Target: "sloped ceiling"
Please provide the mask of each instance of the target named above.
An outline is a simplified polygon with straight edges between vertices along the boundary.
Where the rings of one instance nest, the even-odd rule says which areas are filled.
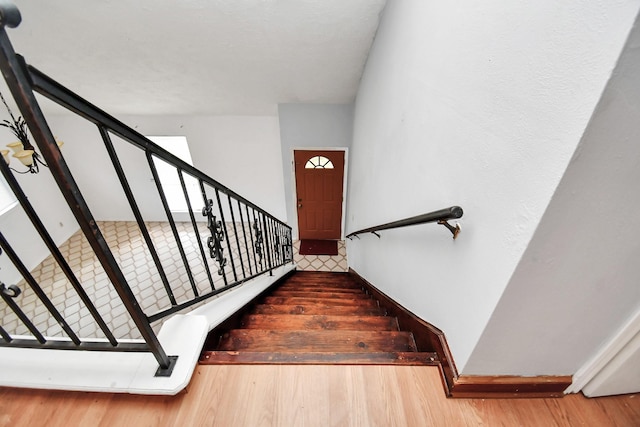
[[[95,1],[77,0],[15,0],[24,18],[21,26],[7,30],[15,48],[31,64],[112,114],[143,114],[220,115],[225,114],[276,115],[278,103],[348,103],[354,100],[360,77],[386,0],[110,0]]]

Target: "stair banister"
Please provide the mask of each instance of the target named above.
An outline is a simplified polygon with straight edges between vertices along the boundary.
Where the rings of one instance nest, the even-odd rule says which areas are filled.
[[[48,306],[46,295],[40,291],[42,301],[70,339],[50,339],[32,328],[38,340],[11,334],[0,325],[0,347],[11,347],[106,351],[152,352],[160,367],[156,376],[170,376],[176,357],[167,355],[151,326],[152,323],[234,287],[292,261],[291,228],[263,209],[172,154],[31,66],[14,51],[5,29],[16,27],[21,19],[18,9],[4,0],[0,0],[0,69],[35,142],[52,176],[102,267],[144,341],[129,342],[117,340],[93,306],[76,275],[69,267],[7,165],[1,161],[0,170],[38,233],[105,334],[106,340],[78,337],[55,308]],[[159,274],[170,304],[151,314],[144,312],[107,242],[56,142],[35,96],[36,92],[96,125],[127,200]],[[170,283],[147,230],[144,220],[110,137],[112,133],[143,152],[153,174],[154,160],[160,159],[176,169],[187,204],[189,215],[198,243],[197,252],[204,264],[211,291],[198,289],[190,272],[191,267],[184,250],[180,255],[190,281],[190,299],[179,301],[174,298],[171,287],[182,283]],[[215,261],[220,263],[223,286],[214,283],[184,180],[184,173],[198,182],[204,202],[210,201],[210,195],[215,192],[220,222],[211,212],[209,220],[215,230],[210,239],[217,249]],[[1,247],[36,293],[41,290],[26,268],[20,268],[21,262],[12,250],[9,242],[2,238]],[[177,245],[181,245],[174,218],[164,199],[164,191],[156,173],[156,187]],[[3,298],[16,314],[21,311],[12,301],[20,293],[15,285],[6,286],[0,282]],[[231,226],[225,222],[221,194],[227,198]],[[233,280],[227,280],[224,270],[228,256],[233,272]],[[242,226],[238,228],[234,214],[236,204]],[[236,242],[230,242],[229,234],[231,228]],[[238,270],[234,264],[234,250],[238,259]],[[251,228],[256,231],[255,245]],[[23,323],[33,325],[26,317]],[[247,253],[242,254],[242,242]],[[243,208],[246,214],[246,226],[243,214]]]
[[[137,303],[134,295],[99,228],[66,163],[60,154],[60,150],[33,93],[29,79],[24,70],[24,62],[16,55],[3,25],[14,27],[20,23],[20,15],[16,7],[3,2],[0,6],[1,10],[0,15],[4,22],[0,22],[0,65],[8,87],[22,114],[59,188],[84,234],[141,334],[159,364],[161,370],[171,370],[171,360],[162,347],[146,316]]]
[[[359,230],[348,234],[347,238],[351,239],[356,236],[367,233],[371,233],[379,237],[378,231],[393,229],[422,224],[436,222],[446,227],[452,233],[455,240],[460,231],[460,227],[457,223],[455,227],[449,224],[448,220],[461,218],[463,215],[463,209],[458,206],[453,206],[448,208],[443,209],[387,223]]]

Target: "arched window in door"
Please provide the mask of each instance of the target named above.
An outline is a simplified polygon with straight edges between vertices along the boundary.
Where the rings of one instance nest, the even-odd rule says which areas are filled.
[[[333,169],[334,166],[330,159],[323,156],[314,156],[307,161],[305,165],[305,169]]]

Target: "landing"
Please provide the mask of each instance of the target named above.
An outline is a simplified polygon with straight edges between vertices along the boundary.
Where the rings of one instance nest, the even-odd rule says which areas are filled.
[[[294,250],[294,261],[296,264],[298,270],[307,271],[341,272],[347,272],[349,267],[347,260],[346,246],[344,241],[338,241],[338,255],[333,256],[325,255],[300,255],[300,241],[296,240],[293,244]]]

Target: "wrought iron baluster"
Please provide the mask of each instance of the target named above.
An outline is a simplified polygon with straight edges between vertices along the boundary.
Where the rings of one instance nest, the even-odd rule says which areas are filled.
[[[258,262],[262,270],[263,264],[263,249],[262,247],[263,243],[263,239],[262,232],[259,226],[255,216],[255,210],[254,213],[254,221],[253,225],[255,236],[255,252],[258,257]]]
[[[0,254],[2,253],[2,249],[4,249],[8,257],[16,268],[26,281],[30,287],[52,316],[58,323],[70,339],[78,346],[81,342],[79,338],[56,308],[48,297],[19,258],[2,233],[0,233]],[[17,286],[11,284],[10,288],[14,286],[17,290]],[[19,288],[18,292],[15,296],[19,295]]]
[[[237,227],[235,219],[231,197],[228,193],[227,196],[230,213],[233,229],[237,248],[239,261],[243,276],[246,279],[247,276],[245,270],[240,244]],[[230,257],[234,255],[230,253]]]
[[[272,241],[272,247],[273,267],[277,267],[280,263],[279,237],[277,231],[275,222],[273,218],[269,217],[269,224],[271,232],[272,238],[271,243]]]
[[[258,265],[258,262],[255,249],[256,248],[256,244],[254,240],[254,236],[251,231],[251,217],[249,214],[249,209],[248,205],[245,205],[246,210],[245,208],[247,218],[247,222],[249,227],[249,235],[251,239],[251,244],[253,255],[255,268],[257,274],[260,270],[260,269]],[[254,213],[255,216],[255,211],[252,207],[252,210]]]
[[[283,231],[284,237],[283,247],[284,253],[284,262],[292,262],[293,260],[293,252],[291,230],[286,228],[285,227]]]
[[[266,257],[268,268],[270,275],[273,275],[272,268],[273,270],[272,258],[270,244],[270,237],[269,232],[267,226],[267,218],[265,213],[263,213],[262,218],[264,234],[266,253]]]
[[[242,211],[242,206],[240,200],[237,200],[238,208],[243,235],[246,253],[247,260],[247,264],[249,269],[249,273],[252,277],[253,273],[251,263],[251,257],[248,245],[248,243],[245,224]]]
[[[213,200],[209,199],[202,211],[203,216],[207,217],[207,226],[211,234],[207,241],[207,246],[209,250],[210,257],[216,261],[219,265],[218,274],[222,276],[228,260],[223,256],[224,249],[221,244],[221,243],[224,238],[224,230],[221,221],[217,221],[215,215],[213,215]]]
[[[211,214],[213,214],[213,208],[212,201],[208,197],[205,188],[205,182],[201,179],[199,179],[199,183],[202,197],[204,205],[203,208],[203,217],[205,212],[205,208],[210,207],[211,211]],[[223,267],[222,272],[222,276],[223,281],[225,289],[229,284],[227,280],[227,274],[225,269]],[[208,215],[207,216],[207,229],[209,224]],[[207,239],[207,247],[209,247],[209,239]],[[215,263],[215,257],[209,257],[213,259]],[[211,235],[211,231],[209,228],[210,233]],[[222,248],[222,244],[220,247]]]
[[[0,335],[6,343],[10,343],[13,340],[9,333],[1,326],[0,327]]]
[[[70,283],[111,345],[116,346],[118,343],[115,337],[91,300],[88,295],[57,246],[31,203],[6,163],[0,161],[0,171],[19,202],[22,208],[36,230]],[[9,250],[7,254],[9,257]]]
[[[160,198],[175,241],[186,271],[188,279],[195,297],[200,296],[197,288],[195,282],[181,239],[165,194],[151,151],[146,151],[146,155],[149,166],[151,172]]]
[[[46,340],[42,334],[16,303],[13,299],[20,295],[21,291],[17,285],[10,285],[7,287],[4,283],[0,282],[0,296],[38,341],[42,344],[46,343]]]
[[[271,217],[269,221],[271,232],[273,236],[272,244],[273,246],[273,250],[272,252],[274,260],[274,267],[280,265],[280,237],[278,233],[277,227],[275,223]]]
[[[205,269],[212,290],[216,290],[214,284],[209,267],[207,262],[205,253],[196,221],[191,204],[189,195],[187,190],[186,185],[183,174],[183,170],[178,167],[177,170],[179,179],[183,192],[188,209],[189,216],[191,221],[195,236]]]
[[[278,224],[279,231],[280,235],[280,239],[281,247],[280,245],[281,260],[282,264],[280,265],[284,265],[287,261],[285,252],[286,240],[285,231],[281,224]]]
[[[232,270],[234,278],[234,281],[238,281],[237,273],[229,237],[228,231],[224,233],[224,238],[226,242],[227,247],[230,258]],[[217,202],[221,219],[221,226],[224,227],[225,231],[227,226],[223,210],[220,196],[218,188],[214,188]]]
[[[134,196],[133,192],[127,179],[108,131],[103,125],[99,125],[98,127],[104,143],[129,204],[131,208],[137,223],[159,275],[166,293],[172,306],[178,305],[161,262],[154,244]]]

